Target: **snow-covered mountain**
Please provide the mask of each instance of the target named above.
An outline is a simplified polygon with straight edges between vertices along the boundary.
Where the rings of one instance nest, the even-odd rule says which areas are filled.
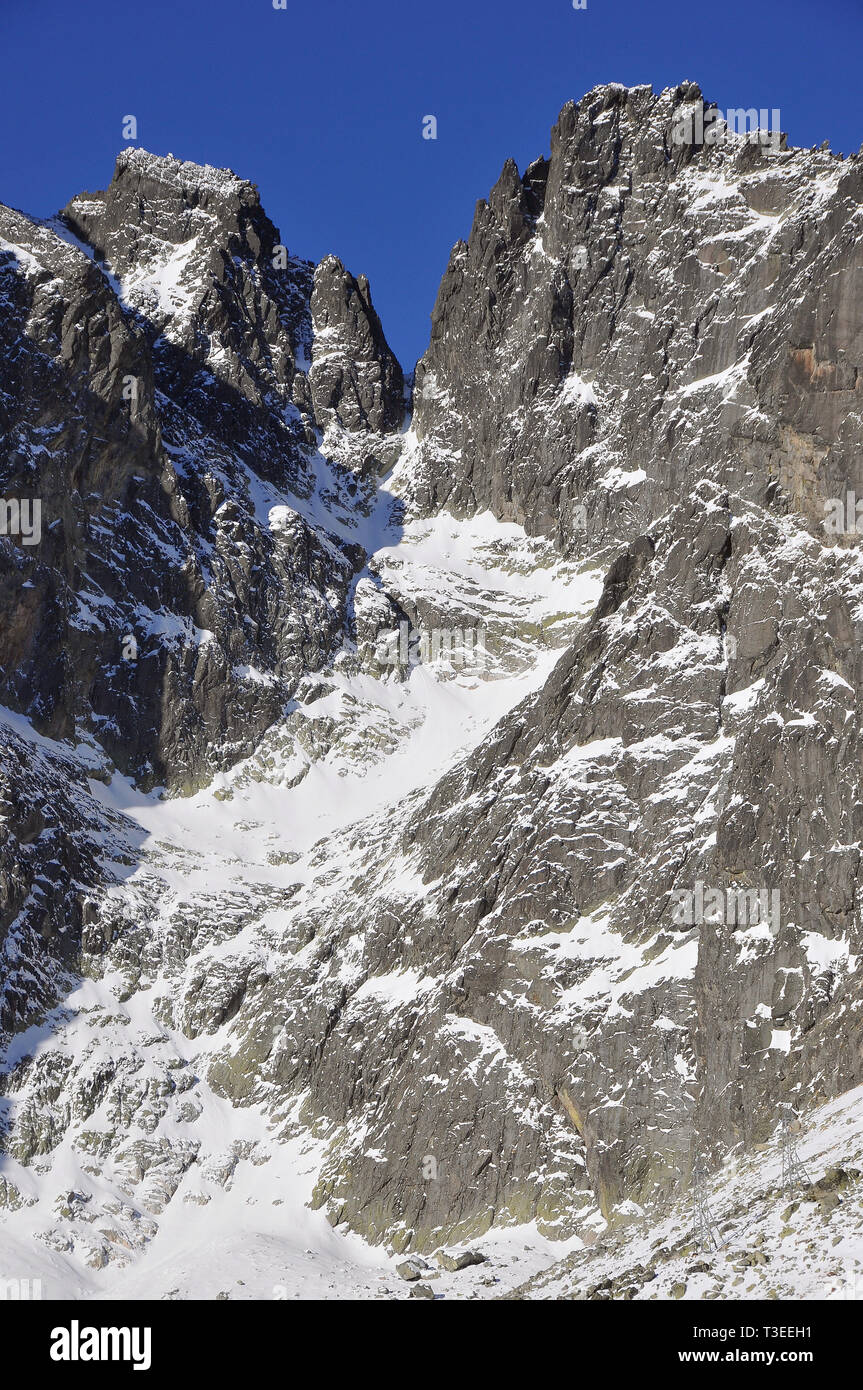
[[[734,133],[696,144],[702,93],[687,82],[672,90],[602,86],[560,112],[547,158],[520,174],[509,160],[441,282],[427,353],[407,379],[389,348],[366,281],[329,255],[315,267],[289,254],[252,185],[231,173],[125,149],[107,191],[81,194],[48,223],[0,206],[0,487],[0,1056],[0,1251],[50,1296],[408,1297],[393,1258],[481,1240],[488,1262],[439,1276],[447,1296],[702,1296],[752,1296],[742,1269],[693,1271],[689,1191],[695,1162],[722,1178],[723,1218],[739,1247],[746,1204],[764,1201],[759,1250],[780,1263],[798,1237],[816,1248],[805,1278],[782,1265],[783,1288],[810,1297],[838,1275],[818,1242],[839,1234],[845,1282],[863,1260],[859,1206],[863,783],[861,562],[854,507],[863,485],[863,178],[861,162]],[[794,1205],[774,1171],[780,1121],[794,1111],[818,1143],[814,1217]]]

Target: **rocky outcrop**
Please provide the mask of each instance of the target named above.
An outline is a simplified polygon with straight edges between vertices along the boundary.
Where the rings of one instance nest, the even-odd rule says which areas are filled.
[[[314,346],[309,381],[317,419],[334,419],[346,429],[386,434],[401,428],[405,411],[403,371],[389,350],[379,319],[373,307],[368,280],[363,275],[357,280],[346,271],[337,257],[329,256],[316,266],[311,301]]]

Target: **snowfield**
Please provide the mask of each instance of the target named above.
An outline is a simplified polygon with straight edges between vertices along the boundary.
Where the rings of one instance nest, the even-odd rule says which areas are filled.
[[[164,1060],[195,1073],[194,1110],[185,1120],[136,1123],[131,1115],[124,1139],[194,1144],[195,1159],[172,1192],[157,1183],[130,1202],[127,1167],[88,1163],[80,1148],[82,1125],[71,1124],[59,1145],[31,1166],[0,1156],[0,1179],[15,1187],[18,1206],[3,1218],[3,1266],[41,1284],[44,1298],[336,1299],[409,1297],[410,1287],[395,1272],[396,1257],[330,1225],[322,1212],[308,1209],[325,1144],[306,1137],[283,1137],[291,1117],[281,1114],[277,1127],[264,1107],[236,1108],[213,1092],[199,1074],[231,1034],[229,1026],[197,1043],[160,1023],[150,1003],[170,981],[156,976],[127,999],[122,975],[82,981],[41,1025],[16,1035],[2,1061],[6,1067],[59,1054],[80,1076],[99,1072],[101,1058],[126,1053],[138,1080],[162,1081]],[[258,936],[267,936],[267,951],[279,952],[282,932],[290,939],[291,912],[266,905],[269,896],[315,880],[314,851],[376,814],[391,824],[405,815],[402,805],[433,785],[483,738],[507,711],[544,683],[560,651],[521,643],[516,671],[460,672],[445,664],[415,667],[406,680],[332,671],[333,693],[309,708],[309,718],[339,718],[343,728],[357,727],[358,751],[344,737],[293,786],[293,741],[276,725],[248,764],[242,762],[193,797],[165,799],[159,790],[144,796],[116,772],[107,784],[88,775],[93,753],[78,749],[90,796],[121,831],[107,842],[105,863],[119,872],[112,896],[129,905],[158,891],[165,931],[178,910],[237,913],[251,896],[262,908],[256,924],[213,944],[201,962],[207,972],[219,957],[259,952]],[[463,527],[446,517],[406,527],[400,539],[375,553],[373,560],[397,570],[415,594],[461,593],[469,585],[478,623],[529,621],[535,633],[550,616],[566,631],[589,614],[601,589],[601,574],[578,572],[516,526],[499,524],[488,514]],[[532,1225],[493,1232],[482,1242],[489,1262],[455,1274],[439,1271],[433,1285],[440,1295],[492,1297],[550,1264],[571,1246],[543,1238]],[[375,761],[364,756],[363,738],[380,723],[393,731],[390,754]],[[34,733],[21,717],[3,710],[6,727],[48,753],[69,751]],[[397,1002],[408,981],[371,978],[364,989]],[[94,1219],[111,1242],[111,1258],[102,1268],[88,1229]],[[424,892],[422,884],[392,871],[390,891]],[[363,866],[347,849],[337,860],[342,877]],[[109,1118],[98,1110],[87,1117],[88,1132]]]

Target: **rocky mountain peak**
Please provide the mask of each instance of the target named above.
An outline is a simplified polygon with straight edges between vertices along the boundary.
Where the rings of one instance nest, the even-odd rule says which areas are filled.
[[[255,256],[269,255],[278,240],[273,227],[264,214],[257,187],[228,170],[179,160],[170,155],[158,156],[134,146],[119,153],[110,184],[103,192],[83,193],[72,199],[61,214],[73,231],[94,248],[98,255],[125,269],[124,261],[136,250],[135,229],[139,238],[147,235],[180,245],[215,221],[225,236],[235,239]]]
[[[321,419],[332,418],[349,430],[363,429],[384,434],[401,427],[405,412],[405,385],[402,369],[387,344],[379,318],[373,306],[367,277],[350,275],[336,256],[328,255],[315,268],[311,305],[313,332],[313,351],[310,380],[315,409]]]
[[[756,131],[731,128],[762,113],[725,113],[708,142],[697,119],[713,109],[693,82],[655,94],[650,87],[603,86],[564,107],[552,131],[550,158],[534,163],[522,178],[509,160],[489,198],[479,203],[469,239],[455,246],[433,311],[431,344],[416,373],[414,428],[423,445],[414,478],[416,505],[434,510],[443,504],[468,513],[488,507],[575,550],[642,527],[673,497],[693,485],[692,461],[705,410],[730,446],[719,477],[760,498],[773,475],[816,518],[848,465],[845,450],[820,472],[823,488],[802,464],[800,452],[821,450],[815,420],[847,397],[832,397],[830,381],[843,390],[855,390],[856,328],[824,348],[830,366],[813,378],[796,352],[813,349],[812,283],[831,263],[850,294],[856,272],[861,180],[859,161],[763,142]],[[740,372],[741,414],[773,421],[771,441],[732,423],[720,386],[733,371]],[[602,481],[602,469],[646,479],[623,496]],[[507,365],[517,357],[527,368],[514,373]],[[608,508],[621,509],[612,530]]]

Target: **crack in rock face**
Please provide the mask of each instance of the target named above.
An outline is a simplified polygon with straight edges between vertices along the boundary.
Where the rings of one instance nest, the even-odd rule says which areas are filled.
[[[451,256],[432,312],[430,346],[411,374],[393,356],[366,279],[329,255],[316,266],[289,253],[250,182],[229,171],[126,149],[106,190],[82,193],[47,222],[0,205],[0,1076],[0,1236],[17,1259],[61,1295],[283,1297],[286,1265],[340,1297],[790,1297],[846,1288],[863,1259],[855,1193],[863,1163],[862,830],[863,565],[856,498],[863,495],[863,182],[860,160],[725,134],[700,142],[706,99],[687,82],[673,89],[603,85],[562,109],[545,156],[521,174],[511,159]],[[692,1244],[693,1183],[727,1239],[729,1259]],[[810,1185],[789,1193],[780,1119],[792,1113]],[[157,1277],[138,1266],[157,1238],[169,1247]],[[829,1262],[826,1227],[841,1237],[848,1267]],[[763,1240],[746,1236],[747,1213],[758,1208]]]

